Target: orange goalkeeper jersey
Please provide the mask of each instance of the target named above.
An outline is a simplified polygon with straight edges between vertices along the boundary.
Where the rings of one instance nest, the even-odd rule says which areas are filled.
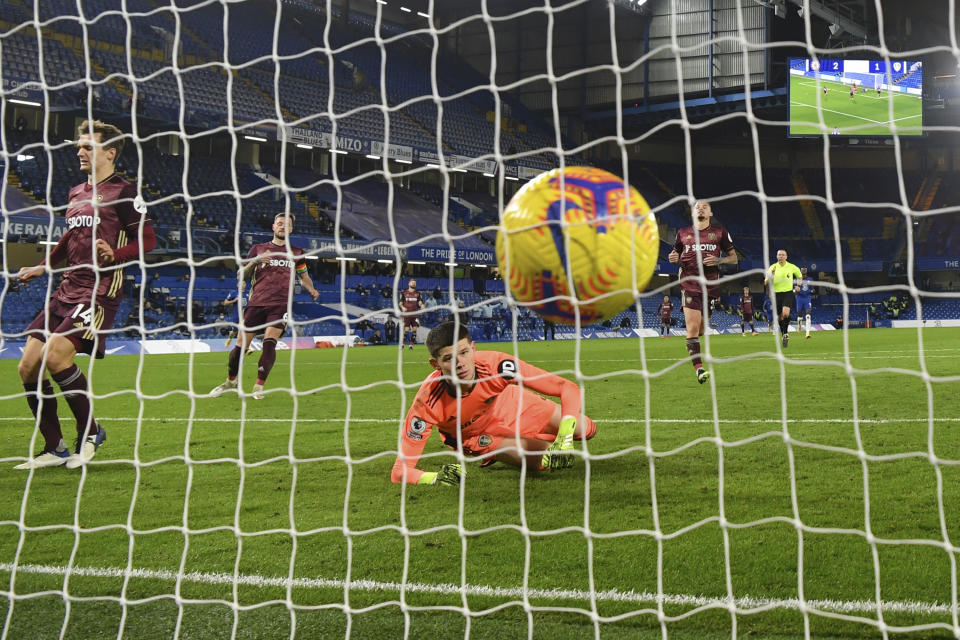
[[[406,466],[406,483],[416,483],[424,472],[415,467],[435,426],[447,443],[456,446],[459,427],[461,442],[490,430],[506,427],[515,432],[513,420],[518,414],[520,394],[504,392],[509,385],[516,385],[521,379],[525,388],[547,395],[560,398],[562,415],[580,416],[581,410],[581,399],[578,385],[507,354],[496,351],[475,351],[476,383],[472,389],[458,398],[454,387],[442,379],[440,371],[434,371],[422,384],[407,415],[401,431],[401,453],[394,464],[392,478],[394,482],[403,481]],[[543,429],[546,425],[522,425],[518,426],[521,435],[531,435]]]

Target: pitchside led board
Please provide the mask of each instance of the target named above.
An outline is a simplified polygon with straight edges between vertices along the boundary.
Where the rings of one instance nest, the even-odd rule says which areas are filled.
[[[789,136],[823,135],[855,137],[862,136],[922,136],[922,121],[923,67],[921,62],[895,59],[863,60],[839,59],[789,58]]]

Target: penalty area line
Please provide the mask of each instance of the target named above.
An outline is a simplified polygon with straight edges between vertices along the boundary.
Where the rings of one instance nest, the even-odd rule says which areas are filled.
[[[651,592],[613,589],[592,592],[578,589],[528,589],[479,585],[433,584],[412,582],[403,583],[368,580],[353,580],[349,582],[341,579],[267,577],[254,574],[238,574],[195,572],[181,574],[171,570],[82,567],[69,568],[49,565],[23,564],[15,567],[18,574],[49,575],[94,578],[128,578],[207,584],[234,584],[257,587],[349,590],[357,592],[397,592],[448,595],[465,595],[522,600],[559,600],[619,602],[655,605],[659,603],[697,607],[712,605],[725,608],[731,603],[727,598],[679,594],[656,594]],[[908,601],[880,601],[808,600],[804,603],[795,598],[784,599],[743,596],[731,600],[738,609],[774,608],[804,611],[817,610],[841,613],[874,613],[879,610],[885,613],[936,614],[951,614],[952,608],[949,604]],[[11,573],[15,570],[13,563],[0,563],[0,572]]]

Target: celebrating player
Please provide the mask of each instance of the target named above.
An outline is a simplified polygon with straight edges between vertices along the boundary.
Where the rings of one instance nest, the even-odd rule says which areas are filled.
[[[670,334],[670,327],[672,324],[672,304],[669,295],[664,295],[664,298],[658,306],[657,311],[661,321],[660,328],[660,336],[664,338],[668,338]]]
[[[252,389],[252,397],[258,400],[263,398],[264,385],[275,362],[277,341],[285,332],[291,293],[291,279],[295,271],[300,282],[315,301],[319,296],[308,273],[303,248],[292,245],[287,246],[287,239],[293,228],[294,215],[281,212],[275,215],[272,240],[251,247],[248,257],[250,261],[242,271],[240,280],[244,282],[249,275],[254,274],[253,286],[249,304],[243,316],[244,331],[240,335],[237,343],[228,357],[228,379],[210,391],[209,397],[219,397],[224,393],[238,388],[238,375],[242,351],[248,347],[256,334],[257,327],[264,327],[264,335],[256,382]]]
[[[807,277],[807,267],[800,268],[801,276],[795,287],[795,296],[797,311],[797,334],[802,330],[804,321],[805,321],[805,336],[808,340],[811,336],[811,309],[812,279]]]
[[[123,264],[155,248],[155,234],[144,204],[135,187],[115,172],[116,161],[124,146],[123,134],[116,126],[94,120],[83,122],[78,129],[77,153],[81,171],[88,175],[88,179],[70,190],[66,217],[67,229],[47,260],[35,267],[24,267],[19,270],[18,281],[25,283],[45,273],[47,268],[65,260],[67,267],[56,291],[28,328],[28,336],[18,368],[29,405],[45,440],[42,452],[16,469],[23,469],[64,465],[68,468],[76,468],[89,462],[106,438],[106,431],[92,415],[88,380],[73,360],[78,352],[92,355],[103,348],[104,332],[112,327],[122,293]],[[76,420],[77,437],[72,455],[64,443],[53,388],[41,366],[45,366],[59,386]]]
[[[709,373],[702,365],[699,336],[703,335],[707,322],[707,308],[703,302],[717,296],[719,286],[709,282],[719,280],[719,264],[736,264],[738,260],[731,236],[723,226],[711,224],[712,208],[708,202],[701,200],[695,203],[692,212],[694,225],[679,230],[673,249],[667,257],[672,264],[680,264],[682,304],[686,327],[686,345],[700,385],[709,379]],[[705,283],[700,282],[701,268]],[[704,299],[704,287],[707,295]]]
[[[425,342],[432,358],[428,361],[436,369],[421,385],[400,432],[400,453],[392,468],[391,481],[415,484],[459,484],[462,471],[460,464],[446,464],[438,471],[422,471],[416,466],[434,426],[438,429],[447,445],[455,449],[461,445],[464,455],[484,457],[488,463],[495,460],[519,467],[526,462],[531,468],[557,470],[572,466],[572,441],[592,438],[596,432],[596,423],[581,413],[581,392],[577,384],[498,351],[477,351],[465,325],[446,322],[431,330]],[[560,398],[560,405],[533,392]]]
[[[754,312],[753,299],[749,287],[743,287],[743,293],[739,299],[739,309],[741,313],[741,326],[742,336],[746,336],[746,326],[749,322],[751,333],[754,336],[758,335],[755,329],[754,322]]]
[[[768,270],[768,274],[764,280],[764,286],[768,284],[771,274],[773,278],[773,285],[774,299],[773,310],[778,316],[778,324],[783,348],[787,348],[791,308],[794,302],[795,279],[799,279],[802,275],[799,269],[791,263],[787,262],[787,252],[782,249],[777,251],[777,262],[771,265]]]
[[[411,279],[408,284],[408,288],[400,293],[400,302],[402,309],[402,314],[404,321],[404,331],[405,337],[408,341],[411,351],[416,341],[416,334],[419,327],[419,320],[418,313],[424,306],[421,293],[416,289],[417,283],[415,279]]]

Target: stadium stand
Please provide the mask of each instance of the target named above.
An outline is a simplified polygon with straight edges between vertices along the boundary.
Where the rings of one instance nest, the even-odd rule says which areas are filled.
[[[516,160],[535,170],[557,166],[554,131],[524,106],[501,95],[501,130],[495,131],[496,102],[482,74],[445,55],[433,60],[433,42],[424,36],[374,43],[375,21],[367,14],[334,15],[338,28],[329,30],[329,54],[316,46],[316,33],[327,33],[325,10],[299,0],[283,0],[279,15],[274,3],[219,4],[180,0],[175,10],[152,0],[52,0],[37,9],[45,25],[41,74],[36,36],[28,29],[4,39],[3,76],[48,84],[52,102],[76,109],[92,98],[94,111],[108,116],[129,111],[133,99],[144,124],[167,128],[181,119],[190,130],[231,124],[292,123],[314,132],[377,140],[472,158],[503,156],[505,167]],[[197,255],[230,255],[237,236],[242,251],[269,229],[274,212],[286,209],[297,215],[297,233],[313,238],[339,237],[372,243],[394,240],[403,245],[430,240],[447,245],[440,222],[446,211],[448,232],[456,248],[490,248],[497,219],[500,201],[482,189],[441,182],[428,174],[389,186],[380,176],[347,168],[323,172],[268,157],[251,164],[239,162],[230,150],[194,142],[176,154],[128,144],[117,166],[131,181],[138,178],[159,232],[160,253],[182,254],[189,245]],[[695,166],[691,177],[696,198],[728,197],[715,203],[716,215],[735,237],[743,269],[764,268],[765,234],[786,246],[796,264],[835,264],[838,258],[852,268],[876,272],[905,259],[905,215],[890,202],[917,210],[937,210],[957,200],[957,187],[910,171],[902,174],[864,184],[857,170],[833,168],[830,178],[821,171],[766,168],[759,186],[754,172],[740,168]],[[26,194],[25,208],[44,204],[61,211],[70,187],[84,179],[76,165],[74,148],[60,140],[43,141],[38,131],[9,132],[8,147],[29,157],[11,162],[9,186]],[[635,162],[630,167],[631,180],[658,215],[662,240],[660,258],[664,264],[676,229],[688,223],[688,178],[685,166]],[[207,287],[200,277],[192,290],[166,282],[162,308],[146,327],[161,336],[174,331],[178,312],[198,301],[206,318],[213,314],[223,287]],[[943,214],[914,221],[917,257],[956,253],[960,228],[956,216]],[[468,287],[457,291],[471,314],[491,327],[484,335],[502,337],[510,325],[503,304],[496,315],[486,313],[503,282],[488,279],[483,297]],[[639,317],[633,309],[613,319],[613,327],[625,318],[633,328],[659,324],[645,299]],[[532,339],[542,335],[543,325],[538,317],[521,311],[517,335]],[[23,287],[24,305],[5,307],[4,328],[17,326],[19,310],[34,304],[34,287]],[[0,0],[6,22],[29,20],[22,3]],[[343,302],[369,311],[370,300],[354,295],[348,279]],[[736,317],[721,310],[713,317],[721,330],[737,323]],[[179,33],[177,71],[170,67],[172,34]],[[324,304],[338,302],[340,286],[324,290]],[[75,80],[85,74],[87,58],[92,79],[89,89]],[[401,27],[383,22],[382,33],[400,34]],[[282,35],[275,47],[271,25],[278,21]],[[907,74],[896,81],[910,87],[917,74]],[[309,331],[331,328],[316,322],[304,328]],[[200,334],[216,334],[218,329],[199,327]],[[122,18],[119,11],[149,13]],[[584,161],[573,155],[562,160],[569,164]],[[435,84],[427,71],[436,64]]]

